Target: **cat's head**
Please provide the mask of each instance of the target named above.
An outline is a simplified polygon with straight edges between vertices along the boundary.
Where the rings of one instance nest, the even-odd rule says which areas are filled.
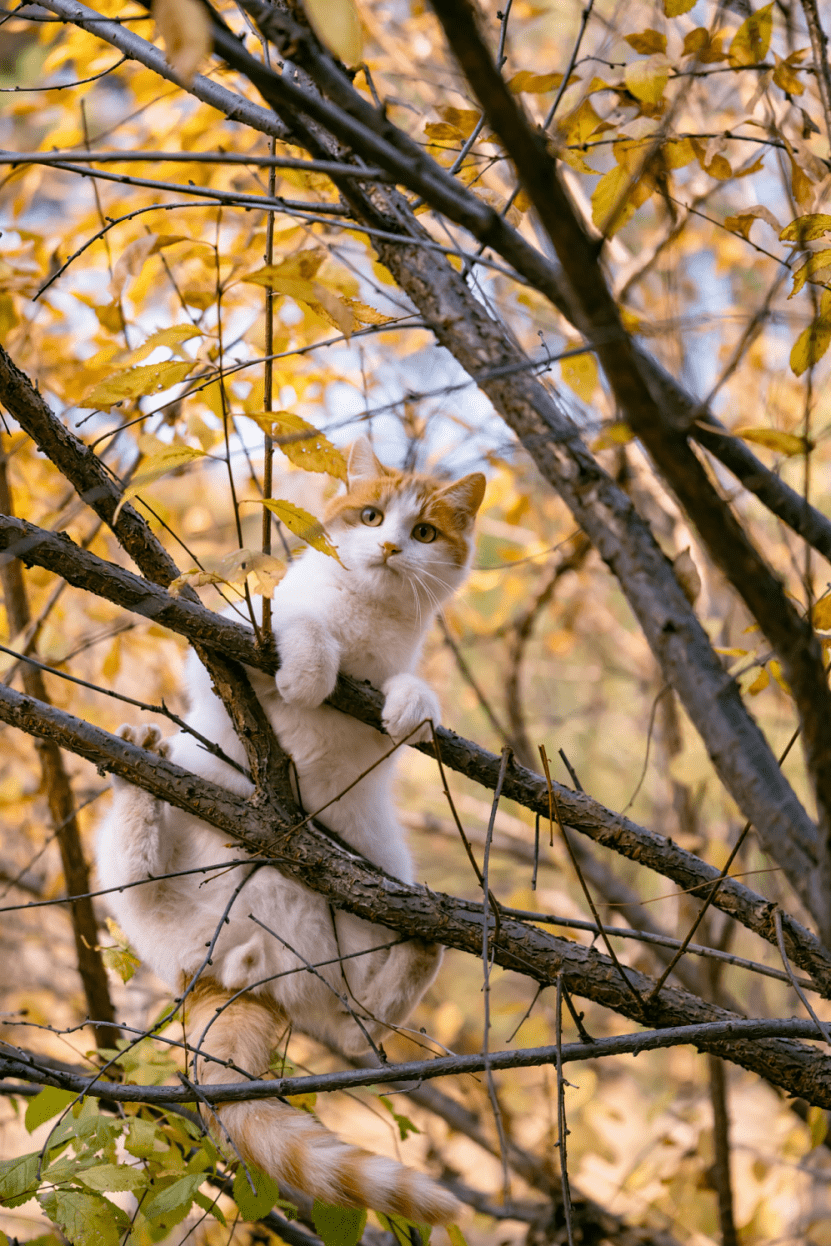
[[[466,575],[472,558],[474,518],[484,496],[485,476],[477,472],[451,483],[427,475],[403,473],[380,464],[366,438],[362,437],[353,444],[349,457],[347,491],[330,502],[324,521],[343,563],[371,593],[418,603],[418,613],[430,613],[459,587]]]

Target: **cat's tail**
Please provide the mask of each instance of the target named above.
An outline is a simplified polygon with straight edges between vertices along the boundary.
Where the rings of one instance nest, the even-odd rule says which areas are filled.
[[[326,1203],[350,1207],[367,1207],[419,1223],[440,1224],[454,1220],[460,1205],[451,1194],[422,1173],[342,1141],[313,1116],[274,1099],[221,1103],[208,1122],[212,1133],[227,1155],[234,1152],[275,1179]],[[271,1051],[288,1022],[286,1015],[273,1001],[248,994],[235,999],[213,979],[201,980],[186,1001],[188,1041],[200,1045],[202,1057],[196,1061],[196,1075],[201,1085],[248,1081],[244,1075],[216,1061],[229,1061],[257,1077],[267,1069]]]

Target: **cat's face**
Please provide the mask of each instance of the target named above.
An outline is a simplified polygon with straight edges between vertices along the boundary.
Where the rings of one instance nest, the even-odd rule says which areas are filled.
[[[373,594],[414,601],[429,612],[452,594],[466,576],[472,554],[473,522],[485,491],[485,477],[477,472],[451,484],[425,475],[404,474],[383,466],[376,458],[366,438],[360,438],[353,446],[349,457],[347,493],[333,500],[326,513],[326,526],[347,569]]]

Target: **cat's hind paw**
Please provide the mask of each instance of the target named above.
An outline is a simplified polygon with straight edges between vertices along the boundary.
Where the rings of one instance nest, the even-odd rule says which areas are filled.
[[[409,736],[408,744],[431,740],[430,720],[435,725],[439,725],[441,714],[438,698],[429,685],[416,676],[404,673],[393,677],[383,686],[385,700],[382,715],[383,727],[396,742]]]

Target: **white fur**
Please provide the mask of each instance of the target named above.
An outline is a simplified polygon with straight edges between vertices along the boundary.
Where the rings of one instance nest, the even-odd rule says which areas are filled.
[[[273,595],[273,623],[282,664],[275,680],[251,670],[252,682],[281,743],[295,762],[304,810],[310,814],[328,804],[320,819],[371,860],[404,881],[412,881],[412,863],[391,795],[394,757],[382,762],[349,791],[345,790],[392,746],[390,737],[321,703],[332,690],[339,671],[370,682],[385,693],[384,723],[394,740],[402,739],[427,718],[438,721],[439,707],[434,693],[415,673],[425,632],[437,606],[459,586],[468,569],[454,564],[445,541],[420,544],[411,535],[420,503],[407,480],[395,490],[379,527],[337,521],[328,528],[344,565],[310,548],[294,563]],[[299,1028],[355,1054],[367,1043],[340,997],[345,996],[375,1038],[405,1019],[438,970],[441,950],[416,940],[319,969],[333,990],[301,967],[302,959],[317,964],[395,940],[392,932],[331,908],[323,898],[269,868],[260,868],[245,885],[222,928],[207,972],[229,990],[248,986],[271,993]],[[150,883],[111,895],[110,906],[142,958],[173,987],[200,967],[229,899],[250,866]],[[99,832],[97,858],[103,888],[241,857],[241,851],[210,826],[116,779],[112,809]],[[191,709],[187,721],[240,762],[244,752],[200,662],[191,654],[186,670]],[[243,776],[202,749],[194,737],[182,732],[160,747],[157,732],[131,734],[127,736],[167,753],[173,762],[243,795],[251,790]],[[372,474],[372,463],[362,448],[350,461],[350,481]],[[249,919],[252,914],[275,931],[298,955]],[[259,987],[260,979],[299,969]]]

